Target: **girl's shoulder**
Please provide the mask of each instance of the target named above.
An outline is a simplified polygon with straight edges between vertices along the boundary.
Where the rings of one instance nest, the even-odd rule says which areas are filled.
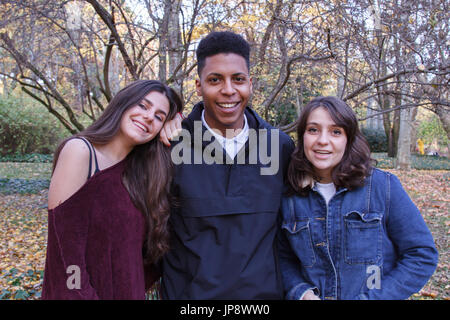
[[[67,140],[61,150],[55,165],[55,172],[58,168],[61,170],[74,172],[75,171],[79,174],[83,174],[86,170],[84,177],[87,177],[88,172],[92,146],[86,139],[82,138],[74,137]]]
[[[79,157],[89,157],[91,145],[90,144],[85,138],[78,137],[75,137],[68,139],[61,150],[61,152],[60,156],[64,154],[63,153],[67,156]]]
[[[398,194],[398,192],[404,192],[404,189],[400,180],[398,176],[394,173],[376,168],[373,168],[371,173],[370,180],[371,190],[382,192],[393,195],[394,194]]]
[[[370,175],[371,179],[376,179],[374,180],[381,179],[389,179],[392,177],[396,177],[395,174],[392,173],[375,167],[373,167]]]
[[[308,191],[301,195],[302,194],[283,194],[281,200],[281,207],[282,209],[286,209],[291,208],[294,204],[299,203],[307,203],[309,202],[309,198],[312,194],[311,190]]]
[[[60,153],[52,175],[49,189],[48,202],[48,206],[50,209],[55,207],[69,198],[86,183],[88,178],[90,157],[90,150],[88,145],[82,139],[69,139],[64,145]]]

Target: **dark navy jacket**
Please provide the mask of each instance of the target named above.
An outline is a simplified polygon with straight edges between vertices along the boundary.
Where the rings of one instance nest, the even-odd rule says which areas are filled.
[[[261,168],[271,166],[265,160],[251,161],[249,157],[262,140],[260,134],[257,135],[258,144],[247,142],[240,152],[246,151],[245,164],[237,163],[238,154],[232,163],[226,162],[226,153],[222,148],[224,163],[207,164],[203,159],[201,164],[193,164],[195,154],[207,151],[214,139],[197,144],[182,137],[178,143],[173,144],[172,155],[181,142],[190,149],[191,164],[187,163],[176,164],[173,191],[179,202],[178,208],[173,208],[170,219],[171,233],[171,249],[166,255],[163,261],[162,299],[283,299],[283,291],[276,258],[274,241],[277,230],[277,215],[279,210],[283,186],[283,180],[294,145],[291,139],[284,133],[272,127],[258,116],[253,110],[247,107],[245,111],[250,130],[267,129],[268,153],[279,153],[279,171],[272,175],[261,175]],[[194,128],[200,128],[199,124],[194,127],[194,121],[200,121],[204,104],[198,103],[187,119],[183,121],[183,126],[194,138]],[[270,145],[272,129],[279,133],[279,140],[275,145],[277,150],[272,150]],[[185,149],[176,151],[184,155]],[[205,132],[206,128],[201,125],[201,132]]]

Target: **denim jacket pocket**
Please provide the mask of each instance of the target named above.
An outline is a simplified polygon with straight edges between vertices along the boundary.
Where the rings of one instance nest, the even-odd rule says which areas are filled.
[[[301,262],[303,267],[312,267],[316,261],[312,243],[311,233],[309,223],[309,219],[302,219],[302,220],[283,222],[282,229],[284,229],[292,249]]]
[[[357,211],[352,211],[344,215],[345,232],[344,235],[345,246],[344,250],[345,262],[349,264],[375,264],[380,260],[381,256],[382,236],[381,227],[382,213],[373,212],[365,213],[361,213]]]

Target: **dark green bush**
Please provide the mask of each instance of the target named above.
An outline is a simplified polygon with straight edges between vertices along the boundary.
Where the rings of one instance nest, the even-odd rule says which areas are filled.
[[[412,155],[412,167],[416,169],[435,170],[450,170],[450,159],[446,157],[435,156],[425,155]]]
[[[277,125],[285,125],[290,123],[296,121],[298,116],[297,113],[296,107],[295,105],[290,103],[285,103],[287,104],[281,104],[277,109],[273,109],[276,110],[276,114],[272,117],[270,117],[269,121],[274,124]]]
[[[388,143],[387,138],[383,129],[381,129],[375,130],[377,129],[362,128],[361,131],[363,135],[364,135],[368,142],[371,150],[371,152],[387,152],[388,150]]]
[[[32,179],[34,180],[23,179],[13,178],[15,179],[0,178],[0,194],[35,194],[45,189],[48,189],[50,181],[48,180],[40,180]]]
[[[33,153],[31,154],[24,154],[26,155],[18,154],[12,154],[1,156],[0,154],[0,162],[17,162],[38,163],[51,163],[53,160],[53,155],[51,154],[41,154]]]
[[[29,154],[52,154],[58,143],[67,133],[60,123],[42,106],[29,100],[23,98],[7,97],[9,98],[0,97],[0,155]]]
[[[450,170],[450,159],[446,157],[433,156],[412,154],[411,157],[411,166],[413,169],[424,170]],[[386,153],[372,153],[372,157],[377,160],[376,166],[379,168],[394,168],[395,158],[388,157]]]

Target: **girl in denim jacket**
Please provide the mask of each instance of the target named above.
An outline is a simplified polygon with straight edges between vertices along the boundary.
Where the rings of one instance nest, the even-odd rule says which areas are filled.
[[[298,123],[298,145],[293,153],[288,171],[289,191],[287,196],[283,198],[281,207],[282,223],[279,241],[280,268],[287,299],[317,300],[322,299],[405,299],[422,288],[436,269],[438,255],[432,236],[419,211],[394,175],[375,168],[371,165],[370,150],[367,142],[359,130],[357,120],[353,110],[340,99],[333,97],[318,97],[311,101],[303,110]]]

